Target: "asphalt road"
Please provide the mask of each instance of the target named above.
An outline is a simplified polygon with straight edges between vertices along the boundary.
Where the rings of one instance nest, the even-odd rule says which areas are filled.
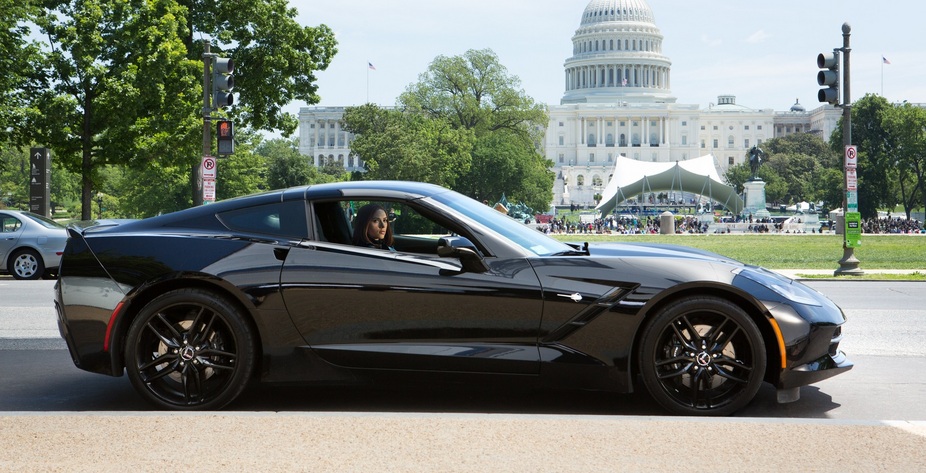
[[[50,302],[52,281],[24,282],[0,279],[0,446],[0,471],[91,471],[101,467],[151,471],[163,469],[166,459],[191,458],[182,464],[204,471],[484,471],[661,471],[691,469],[725,471],[919,471],[926,462],[926,381],[922,375],[926,370],[926,282],[809,282],[842,306],[849,318],[842,347],[857,365],[852,371],[801,390],[802,400],[780,406],[770,385],[763,388],[753,403],[734,417],[723,419],[666,417],[644,392],[620,396],[591,393],[517,391],[487,388],[386,388],[374,389],[253,387],[228,411],[196,414],[154,413],[135,395],[126,378],[109,378],[76,370],[58,338]]]

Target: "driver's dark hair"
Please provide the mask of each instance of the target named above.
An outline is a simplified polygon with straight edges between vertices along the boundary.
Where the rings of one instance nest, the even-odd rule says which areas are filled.
[[[361,207],[358,211],[354,219],[353,226],[353,236],[352,241],[354,245],[363,246],[376,246],[369,238],[366,231],[367,226],[378,210],[382,210],[388,217],[389,213],[382,206],[375,204],[368,204]],[[392,223],[387,226],[387,231],[382,243],[382,248],[392,247],[394,243]]]

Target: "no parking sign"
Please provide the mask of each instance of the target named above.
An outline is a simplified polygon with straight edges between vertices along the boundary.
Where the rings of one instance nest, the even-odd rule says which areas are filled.
[[[857,166],[857,147],[854,145],[849,145],[845,147],[845,157],[844,161],[846,169],[855,169]]]
[[[216,179],[217,162],[215,157],[211,156],[204,156],[202,160],[202,179]]]

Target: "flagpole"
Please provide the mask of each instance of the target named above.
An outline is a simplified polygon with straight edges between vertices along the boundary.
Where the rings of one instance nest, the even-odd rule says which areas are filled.
[[[881,96],[884,97],[883,90],[883,69],[885,58],[884,54],[883,56],[882,54],[881,69]]]
[[[369,104],[369,72],[370,70],[369,65],[370,63],[368,61],[368,66],[366,69],[366,103]],[[883,71],[883,70],[883,66],[882,65],[882,72]],[[883,82],[883,78],[882,78],[882,82]],[[882,75],[883,77],[883,72]]]

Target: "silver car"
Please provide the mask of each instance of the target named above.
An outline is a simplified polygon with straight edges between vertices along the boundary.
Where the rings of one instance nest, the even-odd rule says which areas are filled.
[[[65,227],[46,217],[26,211],[10,210],[0,210],[0,273],[10,273],[15,279],[28,280],[55,275],[68,237]]]

